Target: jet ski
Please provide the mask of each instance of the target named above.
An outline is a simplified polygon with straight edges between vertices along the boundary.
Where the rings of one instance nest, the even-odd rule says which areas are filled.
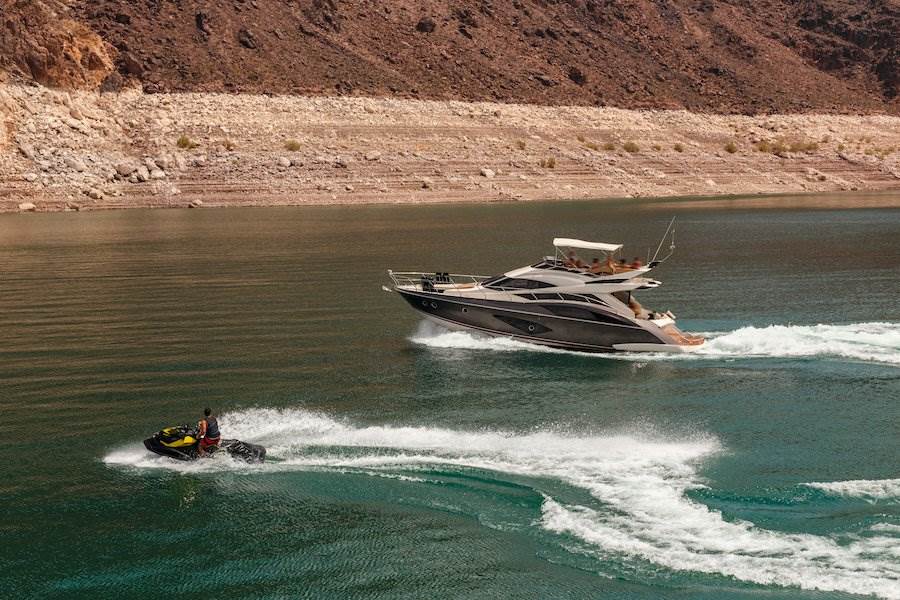
[[[200,458],[199,449],[199,435],[197,429],[189,425],[166,427],[143,441],[144,446],[150,451],[156,454],[184,461],[191,461]],[[219,444],[218,448],[208,448],[204,457],[223,452],[227,452],[232,457],[250,463],[261,463],[265,460],[266,449],[260,445],[252,444],[233,439],[222,439]]]

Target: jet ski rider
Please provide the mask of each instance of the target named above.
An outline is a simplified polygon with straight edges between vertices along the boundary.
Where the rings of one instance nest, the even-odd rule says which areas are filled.
[[[220,441],[220,433],[216,417],[212,415],[211,409],[207,407],[204,411],[204,418],[198,422],[199,434],[199,442],[198,453],[201,457],[206,454],[208,449],[214,450],[217,449]]]

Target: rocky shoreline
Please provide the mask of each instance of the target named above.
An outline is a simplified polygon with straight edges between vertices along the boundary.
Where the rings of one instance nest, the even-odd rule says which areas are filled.
[[[650,197],[900,190],[900,117],[832,115],[715,115],[673,111],[632,111],[620,109],[384,99],[212,94],[208,93],[146,94],[137,89],[113,93],[57,91],[35,85],[0,84],[0,212],[116,209],[121,208],[516,201],[614,197]]]

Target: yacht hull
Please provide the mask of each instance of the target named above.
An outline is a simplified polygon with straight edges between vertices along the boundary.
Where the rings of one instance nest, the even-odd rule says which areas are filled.
[[[395,288],[411,307],[428,319],[450,329],[467,330],[494,336],[508,337],[553,348],[586,352],[667,351],[677,345],[642,326],[619,315],[592,307],[583,309],[585,318],[567,317],[552,313],[553,305],[539,305],[470,298]]]

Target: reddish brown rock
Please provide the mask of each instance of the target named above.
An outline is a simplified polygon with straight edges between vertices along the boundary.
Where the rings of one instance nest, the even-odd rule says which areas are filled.
[[[406,97],[556,104],[606,105],[630,108],[675,108],[732,113],[799,112],[900,112],[900,8],[895,0],[705,0],[556,1],[520,0],[509,2],[406,0],[378,3],[365,0],[274,0],[263,2],[234,2],[126,0],[3,0],[8,7],[0,18],[0,69],[52,85],[97,87],[108,77],[117,50],[136,62],[117,61],[122,77],[139,79],[147,91],[210,91]],[[116,89],[122,82],[112,79],[105,88]]]

